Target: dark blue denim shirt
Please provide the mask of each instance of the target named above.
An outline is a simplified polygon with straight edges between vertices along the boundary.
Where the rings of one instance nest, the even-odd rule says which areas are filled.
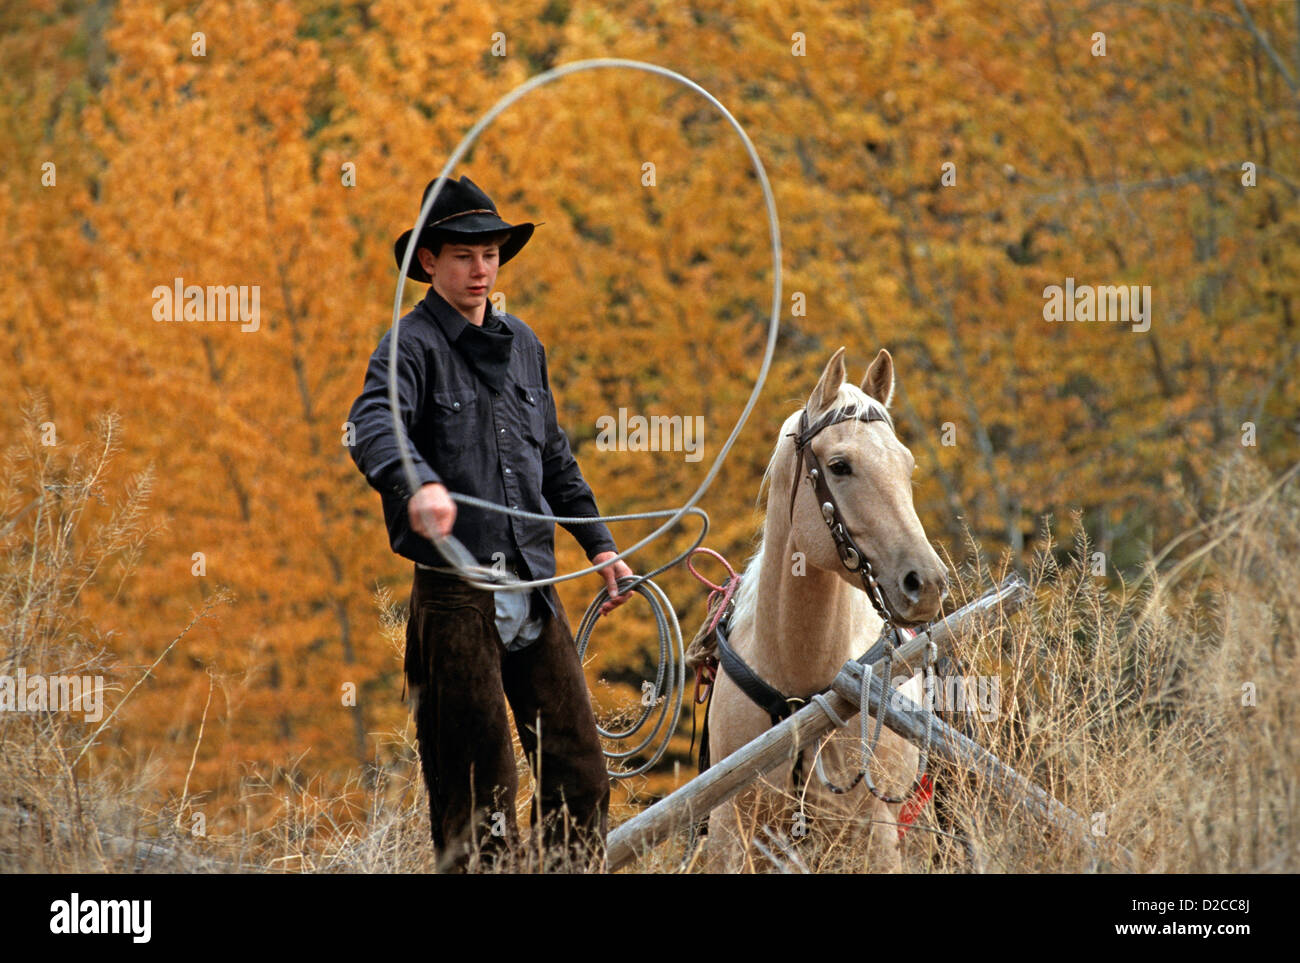
[[[479,377],[455,343],[470,322],[430,286],[427,295],[400,322],[397,377],[399,408],[420,485],[438,481],[452,491],[539,513],[579,517],[599,515],[596,501],[557,422],[556,407],[549,384],[545,350],[533,331],[513,314],[494,313],[514,334],[505,382],[497,392]],[[405,558],[431,565],[446,565],[434,545],[410,529],[407,503],[412,494],[404,475],[389,407],[387,376],[392,329],[388,329],[369,360],[363,388],[348,414],[356,436],[349,453],[372,487],[380,492],[392,550]],[[502,559],[526,578],[546,578],[555,574],[554,523],[518,518],[458,503],[453,533],[483,565]],[[606,525],[599,523],[566,526],[590,557],[618,549]]]

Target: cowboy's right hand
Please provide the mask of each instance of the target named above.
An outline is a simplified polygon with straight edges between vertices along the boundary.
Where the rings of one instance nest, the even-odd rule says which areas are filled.
[[[444,537],[451,533],[457,511],[455,502],[451,499],[445,486],[438,483],[426,483],[408,501],[408,512],[411,528],[416,532],[431,540],[436,537]]]

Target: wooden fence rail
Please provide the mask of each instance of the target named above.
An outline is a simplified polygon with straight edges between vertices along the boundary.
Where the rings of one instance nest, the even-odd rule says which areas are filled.
[[[813,745],[835,725],[819,705],[809,704],[610,833],[607,842],[607,867],[612,872],[705,817],[715,807],[734,797],[750,784],[794,757],[796,751]],[[981,773],[992,785],[1022,802],[1027,812],[1097,846],[1084,819],[965,736],[935,718],[931,722],[930,753],[956,765]],[[898,648],[905,660],[923,654],[927,642],[934,641],[941,656],[950,650],[958,636],[988,620],[1016,611],[1029,597],[1028,585],[1014,574],[995,590],[959,610]],[[887,727],[917,745],[924,741],[927,712],[874,675],[869,693],[869,708]],[[876,663],[881,652],[874,650],[846,663],[834,680],[826,699],[837,716],[848,720],[858,713],[863,665]]]

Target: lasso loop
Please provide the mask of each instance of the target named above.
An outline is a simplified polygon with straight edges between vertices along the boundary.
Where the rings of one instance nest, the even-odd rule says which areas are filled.
[[[635,592],[647,597],[659,625],[660,659],[653,691],[665,708],[649,738],[628,753],[605,753],[609,759],[621,759],[644,748],[662,727],[675,703],[673,717],[652,760],[634,771],[610,772],[623,777],[644,771],[661,757],[680,713],[684,666],[680,633],[671,605],[651,578],[679,563],[701,544],[708,530],[708,515],[696,505],[714,481],[758,399],[768,375],[777,339],[781,311],[782,275],[780,231],[775,202],[766,171],[751,140],[736,118],[708,91],[677,72],[655,64],[619,58],[595,58],[562,65],[532,78],[505,95],[475,123],[449,157],[420,211],[400,266],[394,300],[388,369],[390,410],[406,482],[413,493],[420,487],[404,427],[400,418],[397,385],[391,374],[396,371],[404,284],[423,228],[450,174],[482,133],[505,110],[526,95],[569,74],[596,69],[629,69],[656,74],[674,81],[701,95],[731,124],[748,153],[763,194],[768,218],[773,268],[773,289],[766,344],[759,372],[743,410],[699,487],[680,508],[609,516],[561,517],[514,509],[465,494],[449,493],[453,501],[517,517],[567,524],[583,524],[667,518],[662,525],[636,543],[603,562],[568,574],[527,581],[501,575],[478,562],[453,535],[435,537],[432,541],[453,571],[475,588],[497,591],[525,591],[592,574],[628,557],[662,536],[688,513],[702,518],[702,531],[685,551],[651,572],[620,581],[620,594]],[[575,640],[584,653],[605,594],[592,603]],[[632,730],[606,735],[615,739],[630,739],[649,717],[648,711]]]
[[[775,202],[766,171],[747,133],[730,112],[708,91],[679,73],[654,64],[619,58],[597,58],[561,65],[528,80],[504,96],[476,122],[451,155],[421,209],[400,266],[393,307],[393,323],[389,355],[389,403],[403,468],[410,491],[420,488],[406,434],[400,419],[396,383],[391,376],[397,365],[403,286],[422,230],[449,174],[487,127],[512,104],[534,90],[575,72],[597,69],[632,69],[664,76],[700,94],[732,125],[749,155],[763,194],[768,217],[773,265],[773,290],[766,345],[757,380],[735,425],[695,493],[677,510],[573,519],[531,513],[453,493],[455,501],[514,516],[575,523],[632,520],[670,516],[659,528],[609,560],[565,575],[529,581],[467,581],[477,588],[522,591],[591,574],[630,556],[663,535],[688,512],[705,517],[702,510],[693,510],[715,479],[757,401],[769,371],[777,340],[781,308],[782,276],[780,231]],[[450,565],[465,574],[467,550],[450,535],[433,541]],[[689,554],[689,549],[667,565],[638,578],[638,583],[678,563]]]

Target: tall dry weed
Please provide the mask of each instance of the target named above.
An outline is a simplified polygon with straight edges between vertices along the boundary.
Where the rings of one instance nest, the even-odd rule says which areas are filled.
[[[1034,598],[1022,611],[962,640],[954,654],[966,675],[981,678],[997,700],[943,716],[1085,818],[1085,836],[1046,830],[1018,799],[1001,796],[980,779],[933,762],[941,792],[904,840],[905,871],[1072,872],[1293,872],[1300,868],[1300,738],[1296,724],[1300,671],[1300,466],[1274,480],[1241,457],[1222,466],[1215,495],[1200,521],[1152,556],[1142,573],[1124,579],[1081,535],[1063,552],[1045,524],[1028,574]],[[0,463],[0,675],[93,676],[107,683],[100,717],[65,711],[0,712],[0,868],[9,871],[92,871],[431,872],[438,868],[427,834],[427,807],[411,725],[391,734],[374,774],[337,784],[321,777],[276,783],[248,775],[228,821],[238,825],[240,808],[277,813],[270,822],[219,838],[197,840],[185,825],[190,786],[179,797],[163,792],[153,767],[125,760],[110,744],[115,729],[131,723],[130,694],[155,673],[169,672],[168,653],[229,597],[218,592],[142,667],[121,664],[110,633],[86,614],[89,592],[112,599],[157,530],[147,517],[152,471],[115,481],[120,425],[111,415],[99,423],[93,446],[44,445],[51,419],[38,397],[25,408],[23,436]],[[764,867],[799,873],[870,869],[832,813],[808,813],[825,845],[815,850],[788,836],[788,827],[754,827],[752,844]],[[1011,563],[989,567],[973,544],[955,574],[954,605],[966,604],[1000,582]],[[641,859],[634,871],[674,872],[697,867],[680,839]],[[377,597],[383,635],[401,660],[405,609],[382,589]],[[560,870],[528,848],[504,871]],[[520,753],[520,821],[526,823],[530,775]]]

